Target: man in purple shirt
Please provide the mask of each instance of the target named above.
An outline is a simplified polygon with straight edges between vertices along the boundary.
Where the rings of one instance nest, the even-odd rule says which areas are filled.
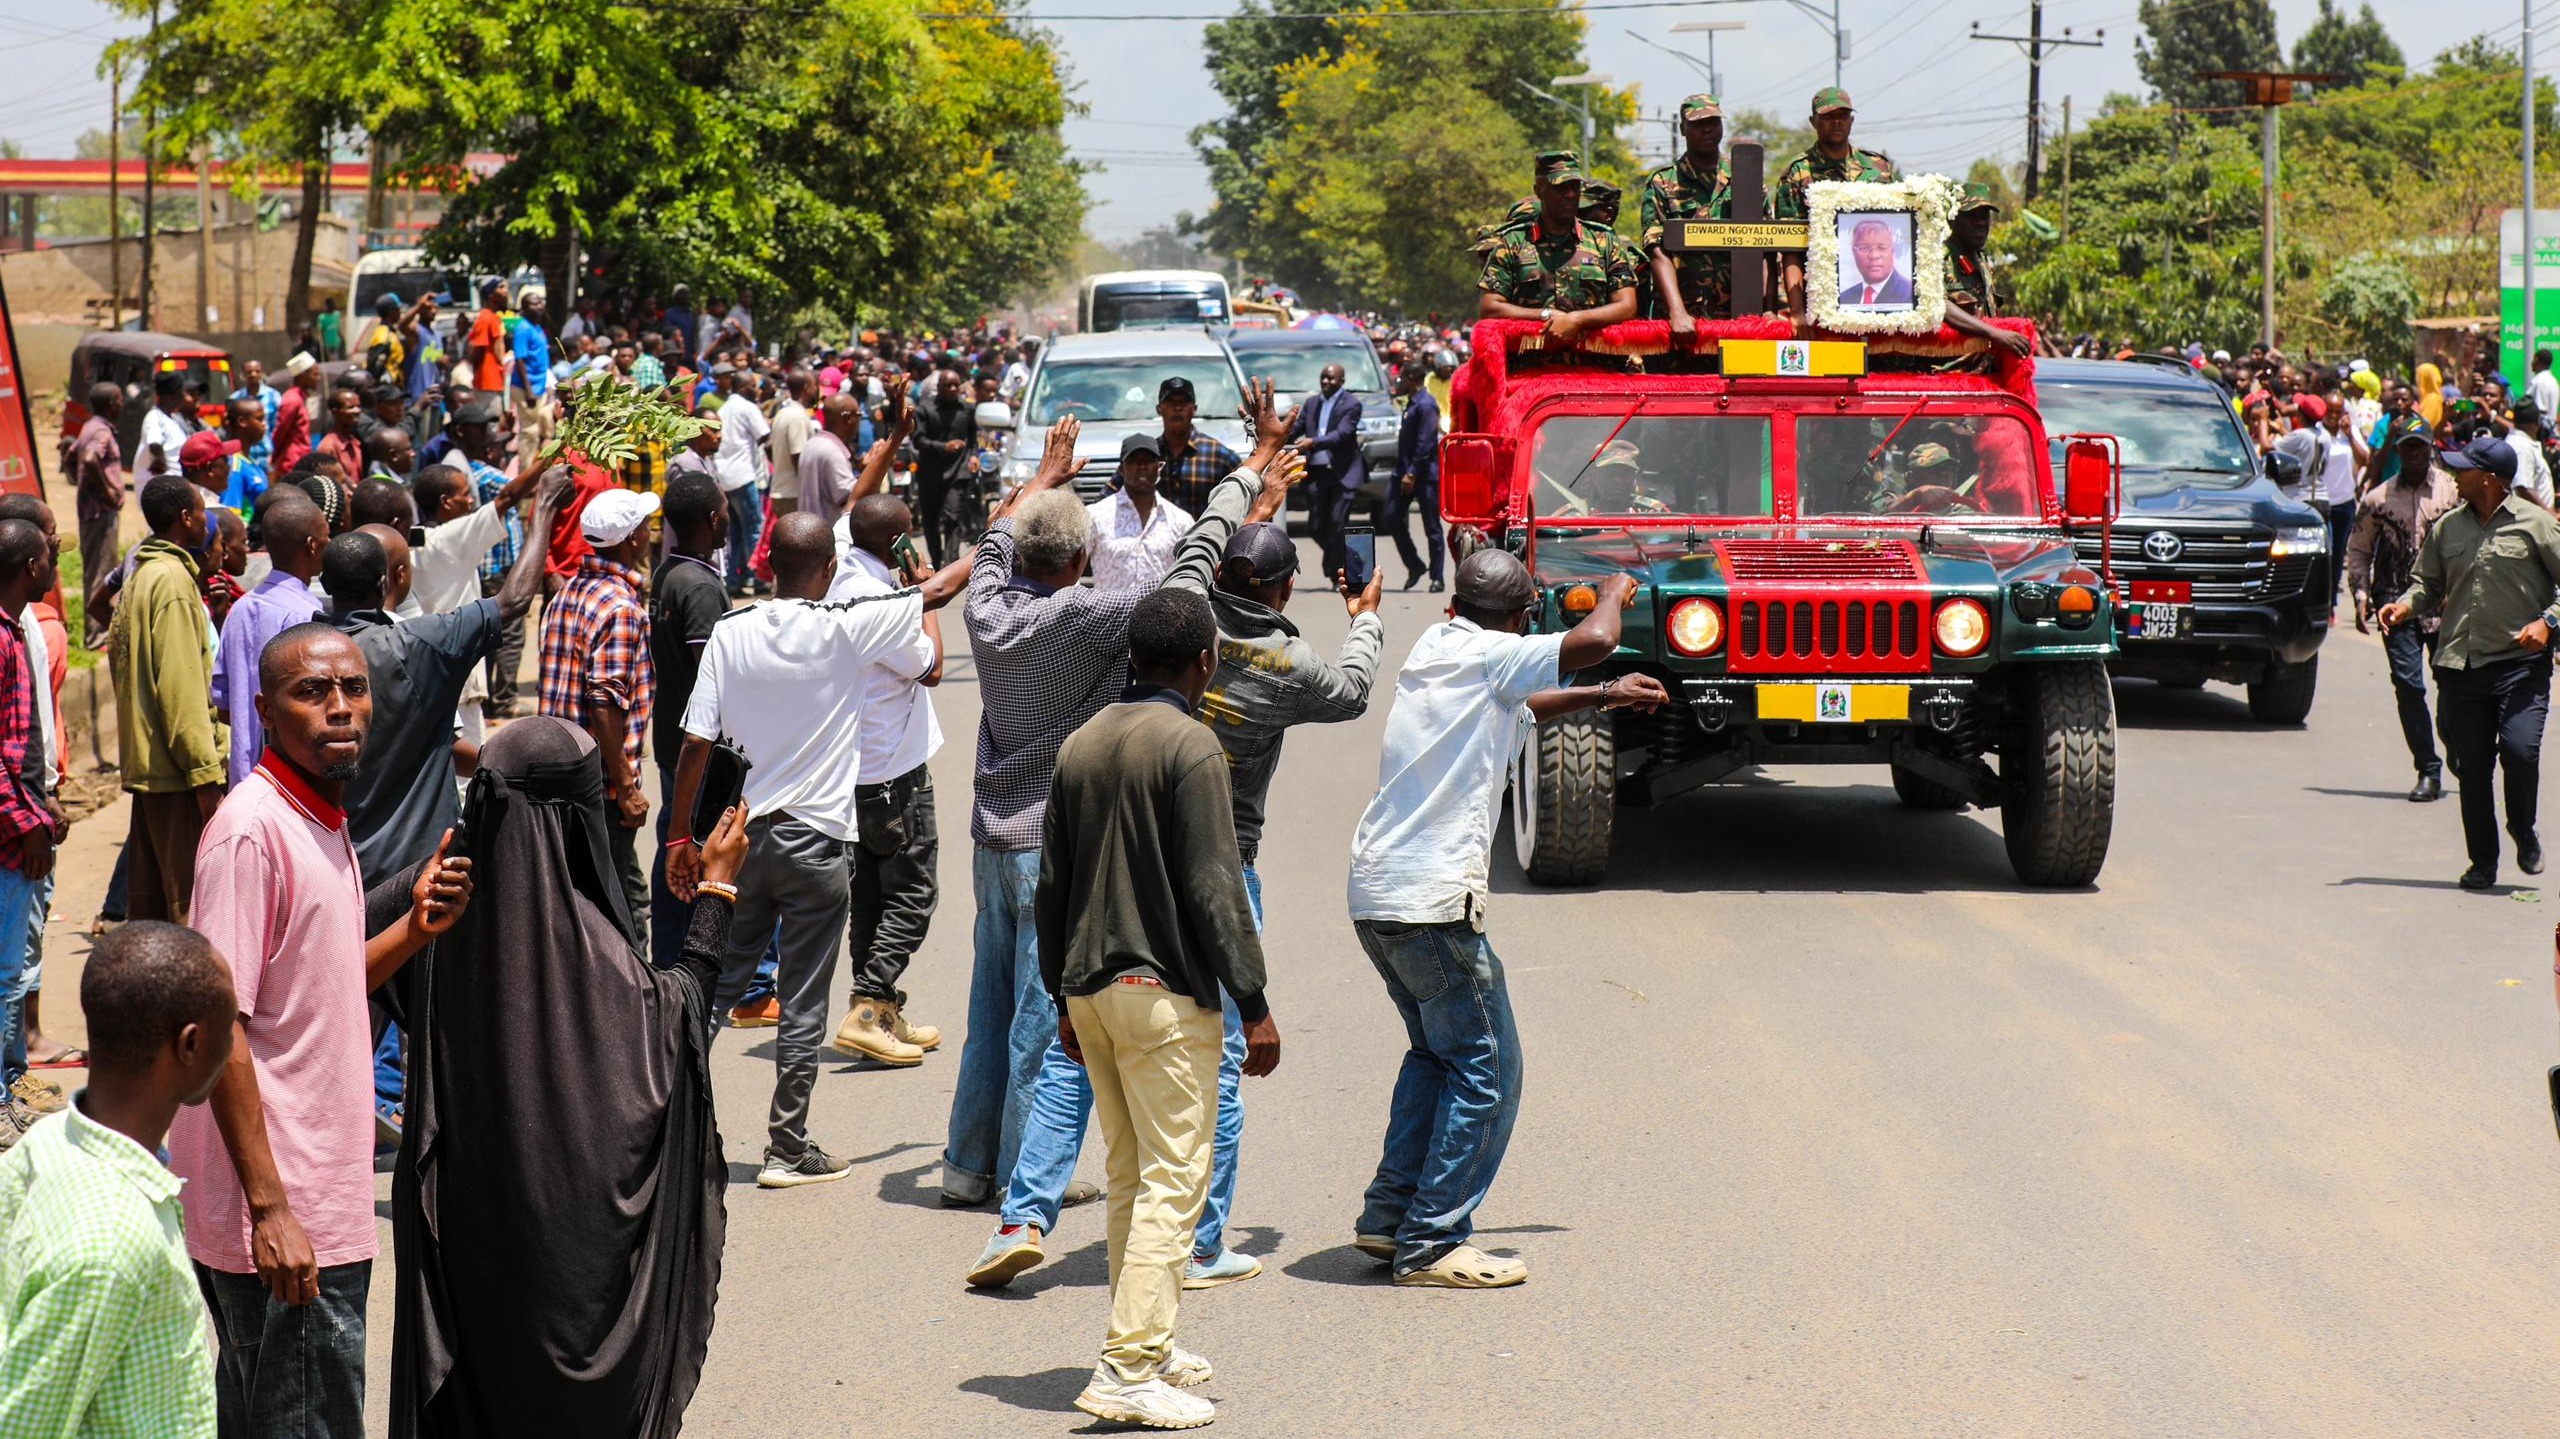
[[[329,536],[328,523],[316,504],[296,488],[270,489],[260,508],[261,531],[274,568],[257,587],[234,603],[222,626],[213,672],[214,697],[231,724],[230,784],[236,788],[258,763],[264,748],[264,735],[255,704],[259,689],[259,661],[267,643],[282,631],[316,617],[321,606],[309,583],[318,573]]]

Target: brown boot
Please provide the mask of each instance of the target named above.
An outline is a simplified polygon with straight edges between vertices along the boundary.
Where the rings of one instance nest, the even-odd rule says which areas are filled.
[[[920,1047],[901,1041],[887,1027],[891,1007],[869,999],[857,999],[830,1042],[830,1046],[838,1051],[893,1067],[912,1067],[921,1064],[924,1051]]]
[[[911,1024],[903,1015],[903,1001],[882,1001],[877,1003],[890,1032],[900,1042],[914,1046],[924,1052],[931,1052],[938,1048],[941,1037],[939,1029],[933,1026]]]

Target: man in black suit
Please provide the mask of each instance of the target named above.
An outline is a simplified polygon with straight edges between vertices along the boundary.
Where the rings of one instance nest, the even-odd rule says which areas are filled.
[[[1851,254],[1861,282],[1841,289],[1838,302],[1845,306],[1888,307],[1911,306],[1915,301],[1913,281],[1896,267],[1896,238],[1892,227],[1879,219],[1860,220],[1851,234]]]
[[[1347,524],[1353,496],[1366,484],[1366,465],[1359,431],[1362,409],[1358,396],[1344,392],[1345,370],[1340,364],[1327,365],[1319,375],[1320,394],[1297,407],[1290,438],[1305,451],[1310,531],[1320,547],[1324,575],[1331,578],[1346,564],[1342,533]]]

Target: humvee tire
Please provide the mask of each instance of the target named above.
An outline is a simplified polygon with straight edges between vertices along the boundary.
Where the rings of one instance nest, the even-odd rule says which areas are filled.
[[[2252,718],[2262,723],[2283,726],[2297,726],[2304,722],[2313,707],[2317,682],[2318,656],[2314,655],[2298,665],[2270,664],[2267,679],[2247,685],[2247,701]]]
[[[1616,765],[1613,724],[1605,713],[1586,712],[1534,725],[1513,764],[1510,811],[1517,860],[1529,880],[1542,885],[1583,885],[1600,880],[1608,862],[1615,805]]]
[[[2010,743],[2003,751],[2001,773],[2012,794],[2002,811],[2005,846],[2019,880],[2035,886],[2076,886],[2091,883],[2102,868],[2111,839],[2116,755],[2116,727],[2110,682],[2101,663],[2072,663],[2025,666]]]
[[[1960,810],[1970,802],[1966,796],[1953,789],[1899,766],[1891,769],[1893,787],[1901,802],[1908,807],[1921,810]]]

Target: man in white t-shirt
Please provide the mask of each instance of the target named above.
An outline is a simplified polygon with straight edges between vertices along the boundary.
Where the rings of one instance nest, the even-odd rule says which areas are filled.
[[[180,453],[187,438],[198,429],[188,403],[186,373],[169,369],[154,376],[154,407],[145,415],[140,435],[141,454],[135,468],[135,490],[152,478],[182,476]]]
[[[2526,495],[2547,510],[2554,508],[2555,500],[2553,477],[2539,441],[2544,413],[2531,403],[2520,403],[2513,409],[2511,422],[2501,437],[2518,459],[2517,473],[2511,487],[2515,493]]]
[[[2555,377],[2553,370],[2553,355],[2549,349],[2538,349],[2531,358],[2531,377],[2527,391],[2539,414],[2547,417],[2560,413],[2560,377]]]
[[[838,565],[829,526],[813,514],[797,513],[777,520],[769,551],[778,598],[729,613],[713,625],[686,709],[672,808],[678,817],[691,815],[714,740],[727,739],[749,760],[743,795],[750,817],[750,853],[740,877],[733,941],[711,1009],[722,1014],[738,1003],[768,944],[778,940],[776,1083],[759,1187],[783,1188],[841,1179],[850,1167],[808,1139],[807,1119],[850,891],[852,852],[861,839],[859,746],[869,671],[876,662],[917,677],[936,669],[940,654],[922,624],[926,597],[920,590],[840,602],[824,600]],[[668,884],[677,897],[690,900],[700,873],[699,852],[687,845],[668,854]]]
[[[898,497],[867,493],[834,523],[833,534],[839,565],[826,599],[837,602],[893,595],[906,583],[924,584],[929,602],[922,623],[935,651],[934,666],[920,674],[909,671],[900,655],[871,662],[863,677],[857,791],[862,836],[852,852],[849,962],[853,972],[848,1014],[831,1040],[834,1049],[897,1066],[913,1066],[940,1043],[939,1028],[907,1021],[900,981],[925,937],[938,902],[936,800],[927,763],[944,741],[929,693],[941,677],[941,638],[935,604],[964,587],[974,556],[931,575],[917,562],[903,574],[893,547],[913,529],[912,512]]]
[[[1596,665],[1615,652],[1636,581],[1621,573],[1601,581],[1596,609],[1569,633],[1526,634],[1542,593],[1517,557],[1490,547],[1471,554],[1456,570],[1453,617],[1420,635],[1404,663],[1383,740],[1379,786],[1356,828],[1347,891],[1355,931],[1415,1041],[1394,1092],[1384,1157],[1366,1195],[1353,1243],[1365,1254],[1391,1263],[1396,1284],[1425,1287],[1496,1288],[1525,1281],[1524,1262],[1485,1254],[1471,1246],[1472,1218],[1498,1171],[1520,1103],[1521,1054],[1500,964],[1484,934],[1489,856],[1506,768],[1530,724],[1587,710],[1662,705],[1670,696],[1650,675],[1621,676],[1601,685],[1564,687],[1563,676]]]
[[[717,411],[721,439],[711,465],[730,506],[727,579],[732,595],[753,594],[757,588],[749,566],[763,529],[761,481],[764,448],[771,426],[750,394],[754,373],[723,364],[714,366],[714,378],[726,395]]]

